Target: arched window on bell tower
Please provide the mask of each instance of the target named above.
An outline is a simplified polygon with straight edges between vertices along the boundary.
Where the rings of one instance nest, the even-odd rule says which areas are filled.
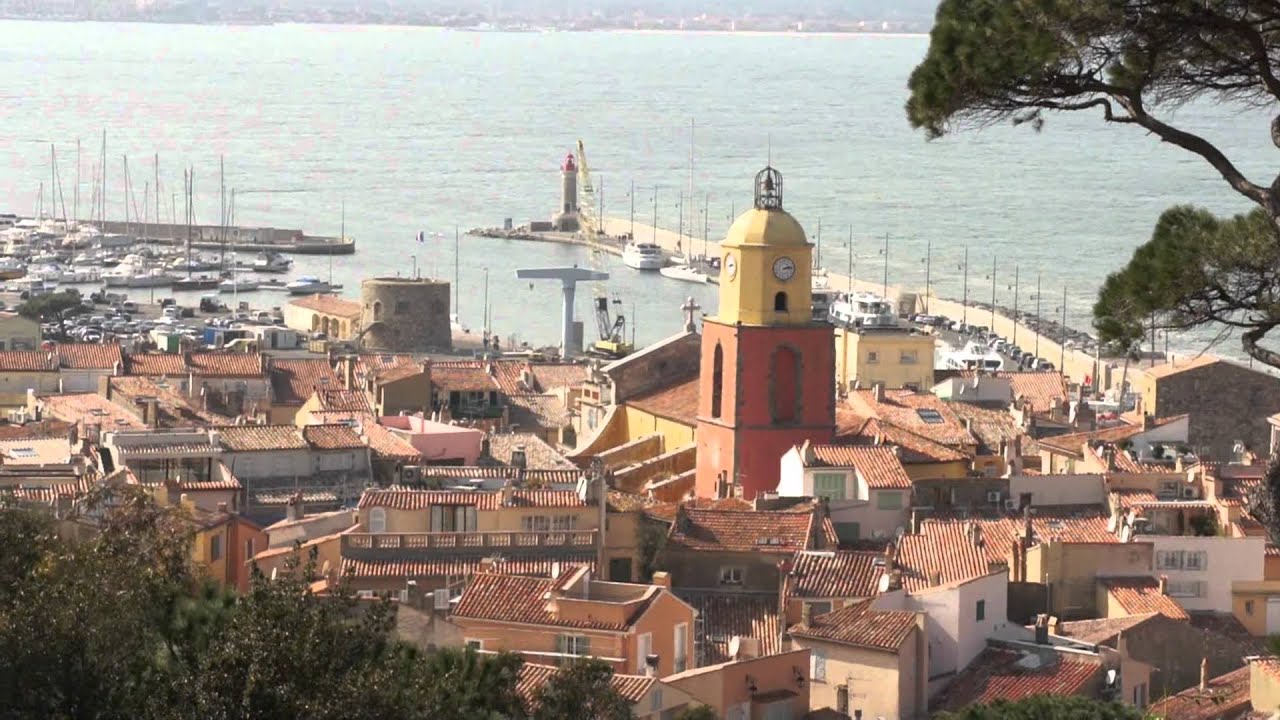
[[[784,292],[776,292],[774,300],[774,308],[775,312],[788,312],[788,303],[787,294]]]
[[[772,418],[775,423],[782,424],[798,422],[800,418],[800,355],[790,346],[781,346],[773,354],[771,373],[771,402]]]
[[[721,345],[717,343],[713,355],[712,381],[711,394],[711,416],[714,418],[720,418],[722,414],[723,374],[723,366],[724,354]]]

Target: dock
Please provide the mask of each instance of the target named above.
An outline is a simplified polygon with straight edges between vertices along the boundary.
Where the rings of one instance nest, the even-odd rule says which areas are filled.
[[[349,255],[355,253],[355,241],[350,237],[316,236],[307,235],[301,230],[264,227],[193,225],[190,229],[193,248],[205,250],[222,250],[244,252],[272,252],[311,255]],[[107,221],[94,224],[105,234],[122,234],[136,237],[138,241],[175,246],[185,246],[188,232],[187,226],[167,223],[128,223],[121,221]]]

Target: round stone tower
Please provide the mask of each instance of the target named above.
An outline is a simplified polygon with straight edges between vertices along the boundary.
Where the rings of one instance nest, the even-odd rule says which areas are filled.
[[[450,286],[448,282],[422,278],[385,277],[364,280],[361,289],[361,326],[364,330],[362,344],[365,349],[397,352],[420,352],[451,350]]]

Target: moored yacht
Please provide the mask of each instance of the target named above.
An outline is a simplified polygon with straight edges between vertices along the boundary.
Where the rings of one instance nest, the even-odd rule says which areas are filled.
[[[627,244],[624,248],[622,255],[623,264],[634,269],[648,271],[661,269],[665,262],[662,249],[658,245],[651,243],[637,243],[633,242]]]
[[[302,276],[297,279],[287,284],[286,288],[290,294],[297,295],[304,295],[317,294],[329,292],[332,288],[329,284],[312,276]]]

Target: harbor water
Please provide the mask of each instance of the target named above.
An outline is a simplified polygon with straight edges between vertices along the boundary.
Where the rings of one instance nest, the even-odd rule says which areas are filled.
[[[558,205],[558,163],[581,137],[593,172],[603,180],[605,215],[640,221],[657,224],[674,231],[682,223],[720,238],[733,214],[750,202],[752,175],[770,159],[785,174],[785,203],[816,240],[821,226],[823,264],[846,273],[851,228],[857,277],[880,278],[886,261],[891,285],[923,286],[928,244],[936,295],[960,297],[963,249],[969,247],[969,297],[1012,305],[1013,266],[1019,266],[1021,306],[1031,307],[1037,272],[1043,272],[1044,311],[1050,315],[1067,287],[1068,324],[1084,327],[1097,285],[1146,239],[1160,211],[1173,203],[1196,203],[1224,213],[1248,210],[1202,160],[1094,115],[1051,116],[1042,131],[1002,126],[930,142],[908,127],[903,112],[907,76],[928,47],[925,37],[567,33],[459,33],[427,28],[288,26],[241,27],[0,22],[0,74],[8,80],[0,91],[0,212],[33,213],[40,183],[52,185],[49,143],[56,144],[62,199],[74,205],[77,138],[81,143],[79,202],[86,216],[103,128],[107,131],[107,212],[113,220],[124,217],[123,156],[129,155],[131,186],[139,212],[159,153],[162,206],[181,193],[183,167],[195,168],[196,222],[216,223],[220,208],[218,158],[226,157],[226,186],[236,189],[235,222],[355,236],[358,254],[346,258],[297,257],[293,273],[331,277],[355,297],[362,277],[420,272],[453,280],[455,229],[548,218]],[[482,325],[486,274],[493,327],[502,336],[549,344],[558,338],[559,290],[514,280],[516,267],[589,263],[579,247],[464,237],[459,245],[460,315],[473,329]],[[636,339],[643,344],[680,329],[682,299],[693,294],[707,312],[715,310],[715,290],[637,274],[610,257],[608,291],[636,318]],[[1263,178],[1268,120],[1230,108],[1188,107],[1173,119],[1216,142],[1249,174]],[[579,292],[578,312],[593,337],[589,292]],[[1202,339],[1184,335],[1182,351]]]

